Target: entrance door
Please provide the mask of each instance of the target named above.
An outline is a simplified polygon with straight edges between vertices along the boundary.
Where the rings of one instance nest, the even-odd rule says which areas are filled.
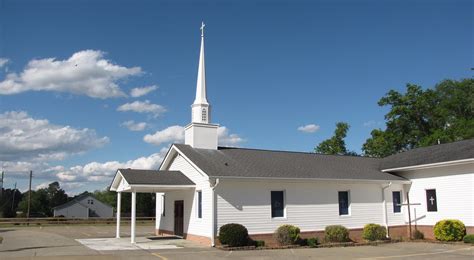
[[[183,236],[184,216],[184,202],[183,200],[179,200],[174,202],[174,234],[178,236]]]

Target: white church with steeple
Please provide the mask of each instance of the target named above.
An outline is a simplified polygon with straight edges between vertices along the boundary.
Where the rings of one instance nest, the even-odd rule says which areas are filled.
[[[218,135],[217,130],[219,125],[211,123],[211,107],[207,99],[206,82],[205,60],[204,45],[204,30],[205,24],[202,22],[201,31],[201,43],[196,90],[196,96],[191,108],[192,112],[191,121],[192,122],[185,127],[185,144],[195,148],[212,149],[217,149],[218,143]]]
[[[217,235],[220,227],[229,223],[238,223],[244,225],[253,239],[264,240],[268,246],[274,244],[273,233],[280,225],[289,224],[300,227],[302,237],[323,237],[325,227],[331,225],[342,225],[349,229],[351,240],[361,240],[361,230],[365,224],[373,223],[382,225],[391,237],[408,237],[410,221],[417,224],[427,238],[433,238],[433,224],[442,219],[459,219],[466,225],[467,233],[474,233],[474,139],[415,149],[383,158],[331,155],[301,152],[276,151],[240,148],[218,147],[218,125],[211,123],[211,108],[207,95],[204,44],[204,23],[201,27],[201,43],[195,99],[191,107],[191,122],[185,127],[185,144],[173,144],[169,150],[158,170],[118,169],[109,189],[117,192],[117,237],[122,236],[120,219],[121,197],[122,192],[131,193],[131,242],[135,244],[136,212],[136,193],[156,193],[156,235],[171,234],[212,246],[218,243]],[[408,197],[418,205],[410,209],[405,207]],[[416,209],[417,220],[408,217],[413,216]]]

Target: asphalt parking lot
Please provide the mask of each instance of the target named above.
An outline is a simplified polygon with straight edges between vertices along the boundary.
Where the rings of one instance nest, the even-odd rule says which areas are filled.
[[[153,235],[153,226],[137,226],[138,243],[141,247],[134,247],[131,251],[126,237],[130,234],[125,228],[120,236],[124,237],[119,242],[129,247],[119,250],[112,250],[92,249],[78,241],[108,240],[114,242],[115,226],[51,226],[49,227],[34,227],[0,228],[0,236],[4,237],[4,241],[0,246],[0,259],[84,259],[86,256],[88,260],[131,259],[190,259],[194,260],[203,259],[220,259],[224,258],[239,259],[384,259],[474,259],[474,247],[462,244],[406,243],[397,243],[374,246],[369,246],[337,248],[295,249],[275,250],[225,251],[203,246],[178,239],[172,240],[164,240],[150,243],[162,249],[149,249],[143,246],[150,241],[145,238]]]

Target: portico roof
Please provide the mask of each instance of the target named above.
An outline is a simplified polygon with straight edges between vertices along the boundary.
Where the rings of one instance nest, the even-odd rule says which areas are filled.
[[[110,191],[125,192],[130,192],[134,191],[139,192],[155,192],[188,189],[196,187],[194,182],[193,182],[180,171],[170,171],[150,170],[128,169],[118,169],[110,187]]]

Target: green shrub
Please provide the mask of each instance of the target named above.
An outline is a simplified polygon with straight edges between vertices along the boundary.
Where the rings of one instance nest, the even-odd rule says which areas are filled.
[[[319,243],[318,238],[316,237],[312,238],[307,239],[307,245],[310,247],[316,247]]]
[[[298,227],[291,225],[282,225],[275,231],[274,235],[274,239],[281,245],[289,245],[297,243],[299,239],[300,230]]]
[[[461,241],[466,233],[466,229],[464,223],[458,220],[446,219],[444,220],[438,221],[435,225],[434,230],[434,234],[436,239],[442,241]]]
[[[307,246],[308,244],[308,239],[304,238],[299,238],[296,243],[298,245],[303,246]]]
[[[265,241],[261,240],[255,240],[254,243],[255,247],[264,247],[265,245]]]
[[[227,245],[231,247],[245,246],[248,245],[249,239],[247,230],[243,225],[232,223],[229,224],[223,225],[219,230],[219,237],[218,237],[221,244]]]
[[[362,238],[369,241],[381,240],[386,239],[386,229],[380,225],[371,223],[372,224],[366,224],[363,229]]]
[[[425,239],[424,238],[424,233],[416,229],[413,233],[413,238],[419,240]]]
[[[466,234],[468,235],[464,236],[463,241],[466,243],[474,244],[474,234]]]
[[[349,230],[343,226],[341,225],[330,225],[332,226],[327,226],[325,229],[325,241],[328,242],[346,242],[350,241],[349,236]]]

